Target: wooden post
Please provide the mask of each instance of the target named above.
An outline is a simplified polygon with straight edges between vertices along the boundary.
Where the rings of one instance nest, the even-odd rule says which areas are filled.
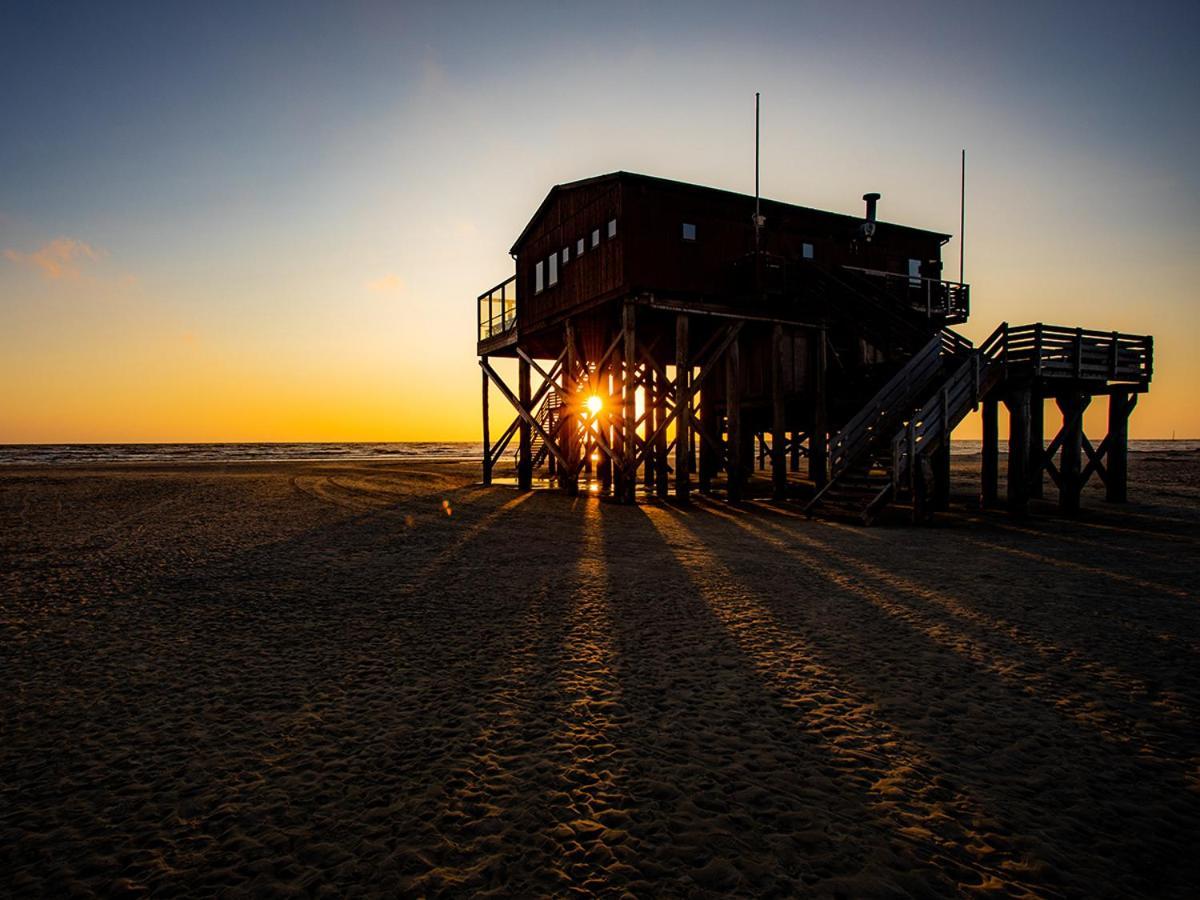
[[[1123,503],[1127,501],[1128,443],[1128,420],[1132,407],[1123,388],[1109,395],[1108,421],[1106,501],[1116,503]]]
[[[635,323],[635,305],[627,300],[622,307],[622,321],[624,340],[623,409],[623,455],[622,466],[624,470],[621,502],[632,504],[636,501],[637,468],[634,462],[637,454],[636,417],[636,390],[635,373],[638,368]]]
[[[940,413],[942,421],[943,438],[940,444],[931,454],[931,459],[933,489],[932,508],[936,510],[945,510],[949,508],[951,476],[951,432],[949,426],[948,394],[944,386],[940,394]]]
[[[674,421],[676,437],[675,454],[675,464],[676,498],[682,503],[688,501],[690,492],[690,422],[686,412],[690,404],[690,372],[688,318],[686,314],[680,312],[676,317],[676,376],[675,383],[676,395],[675,399],[677,414]]]
[[[490,485],[492,481],[492,468],[489,415],[489,379],[486,370],[481,370],[482,382],[482,427],[483,449],[483,464],[482,481],[484,485]]]
[[[793,430],[790,434],[789,451],[790,449],[790,472],[799,472],[800,460],[800,432]]]
[[[655,485],[656,495],[662,499],[667,499],[669,490],[669,467],[667,434],[665,428],[655,437],[654,448],[656,470]],[[655,416],[656,428],[667,419],[666,402],[667,383],[665,367],[656,368],[655,375],[656,390],[655,395]]]
[[[727,498],[730,503],[739,503],[742,498],[743,477],[742,462],[743,445],[741,427],[741,388],[739,340],[735,339],[728,347],[725,358],[726,386],[725,396],[726,404],[727,436]]]
[[[998,502],[998,444],[999,440],[998,421],[998,400],[994,397],[988,397],[983,400],[981,414],[982,424],[981,469],[981,484],[980,503],[983,508],[995,507]]]
[[[518,488],[523,491],[532,489],[531,427],[526,419],[522,417],[519,425],[518,466]],[[518,364],[518,373],[519,377],[518,398],[522,408],[531,414],[531,366],[525,359],[519,359]]]
[[[580,446],[579,434],[580,412],[578,406],[580,399],[576,378],[578,367],[576,356],[574,326],[569,318],[564,325],[564,336],[566,351],[564,360],[565,374],[563,381],[567,394],[564,407],[564,419],[560,432],[564,443],[565,455],[571,469],[560,474],[560,488],[570,496],[576,496],[578,492],[578,475],[576,470],[579,462]]]
[[[1008,506],[1010,514],[1020,517],[1027,513],[1028,501],[1029,424],[1031,392],[1027,386],[1013,391],[1007,400],[1010,416],[1009,451],[1008,460]]]
[[[811,336],[817,346],[811,348],[810,357],[813,361],[813,403],[812,426],[809,431],[809,475],[818,490],[826,485],[828,478],[828,467],[827,463],[828,439],[826,381],[827,361],[826,338],[825,330],[821,328],[813,331]]]
[[[1030,497],[1041,499],[1044,495],[1045,452],[1044,429],[1044,411],[1045,401],[1043,397],[1035,391],[1031,398],[1030,435]]]
[[[714,389],[716,379],[711,373],[701,386],[699,402],[701,427],[708,440],[701,440],[699,448],[699,489],[701,493],[708,495],[712,493],[712,484],[713,478],[720,468],[721,463],[713,445],[720,445],[720,429],[717,423],[716,401]]]
[[[1082,423],[1082,413],[1087,404],[1087,398],[1074,392],[1057,397],[1057,403],[1063,415],[1059,491],[1059,507],[1061,512],[1070,515],[1078,513],[1082,486],[1081,473],[1082,441],[1083,432]]]
[[[620,410],[613,409],[610,419],[612,426],[610,446],[614,454],[611,463],[613,497],[619,502],[626,502],[626,479],[625,465],[628,458],[627,439],[624,417],[624,398],[625,388],[623,346],[618,344],[611,357],[612,389],[611,393],[612,401],[621,405]]]
[[[776,324],[773,329],[772,350],[773,363],[772,368],[772,399],[773,423],[771,443],[773,486],[773,498],[778,501],[785,500],[787,495],[787,462],[785,429],[786,425],[786,407],[784,391],[783,350],[783,325]]]
[[[653,366],[647,366],[644,382],[644,428],[647,438],[654,433],[657,421],[657,377]],[[646,447],[643,463],[643,484],[648,497],[654,493],[658,465],[657,454],[657,443],[652,443]]]

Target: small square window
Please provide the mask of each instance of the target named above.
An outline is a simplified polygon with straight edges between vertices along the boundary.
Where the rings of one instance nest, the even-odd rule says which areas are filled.
[[[696,241],[696,225],[692,223],[685,223],[682,224],[682,236],[683,240],[692,241]]]
[[[553,286],[557,284],[558,280],[558,254],[554,253],[549,256],[548,261],[548,267],[549,273],[548,282],[548,286]]]
[[[581,238],[577,240],[576,249],[576,257],[581,256],[585,251],[585,240]]]
[[[535,268],[535,293],[539,293],[544,290],[544,261],[537,261]]]
[[[802,254],[804,259],[813,259],[813,245],[810,243],[803,243],[802,248]]]
[[[592,231],[591,238],[591,245],[593,248],[599,245],[600,239],[600,230],[597,228]]]
[[[564,264],[568,262],[570,258],[570,247],[564,247],[561,252],[562,263]]]
[[[616,219],[609,219],[607,226],[607,237],[611,238],[615,237],[616,233]]]

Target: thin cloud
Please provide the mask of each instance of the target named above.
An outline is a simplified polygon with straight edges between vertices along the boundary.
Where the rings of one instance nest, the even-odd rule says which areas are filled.
[[[369,291],[380,294],[392,294],[401,292],[405,286],[403,281],[397,274],[389,273],[377,279],[367,282],[366,286]]]
[[[49,280],[78,279],[81,274],[81,266],[89,262],[94,262],[106,255],[85,242],[70,237],[57,237],[34,251],[27,253],[13,249],[5,249],[3,254],[5,258],[17,264],[33,267]]]

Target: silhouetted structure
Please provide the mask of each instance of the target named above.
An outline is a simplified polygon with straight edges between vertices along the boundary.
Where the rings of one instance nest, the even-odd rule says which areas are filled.
[[[518,486],[528,490],[540,469],[568,492],[578,491],[581,473],[591,473],[593,487],[632,503],[640,485],[660,497],[722,490],[732,503],[744,497],[757,450],[760,467],[770,461],[774,498],[804,497],[807,510],[847,513],[868,522],[891,500],[908,501],[919,520],[948,502],[950,432],[971,410],[984,405],[983,503],[997,502],[997,404],[1010,408],[1008,503],[1019,514],[1050,473],[1065,510],[1077,509],[1081,487],[1094,472],[1106,481],[1109,500],[1125,500],[1127,420],[1139,393],[1148,389],[1152,365],[1151,338],[1038,324],[1013,328],[1004,323],[978,349],[950,328],[969,314],[969,286],[942,278],[941,250],[949,235],[876,221],[877,194],[867,194],[863,218],[764,200],[755,218],[755,197],[620,172],[553,187],[513,246],[516,275],[479,297],[478,352],[483,370],[484,482],[515,437]],[[1110,397],[1109,433],[1096,448],[1082,432],[1082,410],[1101,393]],[[494,443],[489,428],[488,381],[517,409],[517,416]],[[1043,445],[1042,400],[1054,397],[1063,411],[1063,428],[1047,447]],[[516,357],[519,375],[515,392],[495,373],[490,357]],[[805,458],[808,479],[795,474]]]

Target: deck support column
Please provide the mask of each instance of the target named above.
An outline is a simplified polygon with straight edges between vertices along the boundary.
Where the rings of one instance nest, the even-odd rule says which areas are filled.
[[[784,338],[782,325],[776,324],[773,329],[772,344],[772,409],[773,415],[771,445],[773,488],[773,498],[778,501],[786,500],[787,494],[787,486],[786,411],[784,388],[783,354]]]
[[[656,473],[655,480],[655,490],[658,497],[665,500],[668,496],[670,483],[667,433],[662,429],[654,440],[654,449]],[[656,428],[667,420],[666,397],[668,385],[665,367],[655,370],[655,414]]]
[[[619,344],[611,357],[612,387],[611,395],[614,406],[619,404],[619,408],[614,408],[610,417],[611,427],[610,447],[614,453],[611,462],[612,478],[612,496],[619,502],[625,502],[627,477],[625,467],[627,456],[626,444],[627,438],[624,419],[624,397],[625,389],[623,347]]]
[[[809,476],[818,491],[828,482],[828,471],[827,456],[828,450],[827,397],[826,385],[827,363],[826,331],[822,328],[813,331],[811,339],[815,342],[815,346],[811,346],[813,397],[812,423],[809,433],[809,461],[808,466]]]
[[[1007,399],[1010,418],[1007,491],[1009,513],[1020,518],[1027,513],[1028,503],[1028,485],[1030,418],[1031,390],[1027,387],[1014,389]]]
[[[690,388],[691,374],[689,352],[688,316],[680,312],[676,317],[676,348],[675,364],[676,368],[675,389],[676,416],[674,421],[676,438],[675,449],[675,465],[676,499],[681,502],[688,502],[690,493],[690,418],[687,414],[690,404]]]
[[[522,416],[518,429],[519,440],[517,473],[518,477],[518,488],[524,492],[532,489],[531,427],[528,421]],[[532,414],[531,391],[531,366],[525,359],[519,359],[518,364],[518,398],[522,409]]]
[[[948,433],[938,448],[931,453],[931,461],[933,480],[933,509],[941,511],[947,510],[950,504],[951,482],[951,439]]]
[[[998,413],[999,401],[994,397],[987,397],[982,401],[981,416],[982,439],[981,444],[981,481],[980,504],[982,508],[995,507],[998,503],[998,448],[999,436]]]
[[[658,421],[657,416],[656,397],[657,393],[656,374],[653,368],[648,365],[643,383],[644,387],[644,425],[645,433],[648,437],[654,433]],[[653,443],[646,446],[643,464],[643,484],[648,497],[654,494],[657,471],[657,444]]]
[[[1063,415],[1059,489],[1059,507],[1062,514],[1073,515],[1079,511],[1082,486],[1081,466],[1083,429],[1082,424],[1083,411],[1090,402],[1090,397],[1074,392],[1057,397],[1057,403]]]
[[[800,465],[800,432],[794,431],[790,432],[789,448],[790,456],[790,471],[798,474]]]
[[[741,386],[739,340],[734,339],[727,349],[725,358],[727,441],[726,449],[727,461],[727,500],[734,504],[741,502],[743,494],[742,486],[743,472],[743,445],[741,423]]]
[[[1130,398],[1137,398],[1121,389],[1109,395],[1108,418],[1106,500],[1113,503],[1127,503],[1128,443],[1128,420],[1133,407]]]
[[[565,376],[563,380],[566,393],[563,409],[563,419],[560,431],[564,445],[564,454],[569,465],[569,471],[561,472],[559,479],[560,488],[569,496],[576,496],[578,492],[578,466],[580,455],[579,423],[580,421],[579,394],[577,381],[578,361],[576,357],[574,326],[569,318],[564,325],[565,357]]]
[[[1030,435],[1030,494],[1031,498],[1041,499],[1044,495],[1045,461],[1044,417],[1045,400],[1036,390],[1031,398]]]
[[[635,322],[635,305],[627,300],[622,307],[622,319],[624,351],[624,364],[622,390],[623,408],[623,446],[621,463],[623,471],[621,502],[631,504],[636,501],[637,467],[634,462],[637,456],[636,413],[636,384],[637,356]]]
[[[719,456],[714,447],[720,445],[720,429],[717,422],[716,401],[714,390],[715,378],[711,373],[701,385],[699,401],[700,413],[700,422],[702,433],[708,440],[702,439],[699,446],[699,491],[707,496],[712,493],[712,481],[722,465]]]
[[[482,435],[483,445],[482,484],[491,485],[493,468],[490,435],[489,406],[489,380],[486,370],[481,370],[482,386]]]

